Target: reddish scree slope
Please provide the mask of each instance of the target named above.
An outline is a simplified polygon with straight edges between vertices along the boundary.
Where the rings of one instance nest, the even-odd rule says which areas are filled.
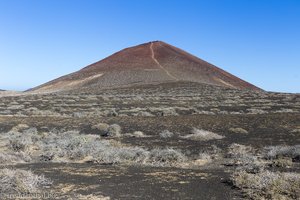
[[[32,91],[57,91],[88,88],[90,87],[97,88],[113,88],[134,85],[141,85],[155,83],[161,83],[175,81],[185,81],[216,85],[231,88],[241,89],[260,90],[259,88],[232,75],[227,72],[192,55],[180,49],[160,41],[155,41],[124,49],[100,61],[90,65],[74,73],[64,76],[32,89]]]

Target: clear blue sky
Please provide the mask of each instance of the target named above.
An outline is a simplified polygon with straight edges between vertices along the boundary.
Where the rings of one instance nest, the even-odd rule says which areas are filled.
[[[183,49],[229,72],[266,90],[286,92],[300,92],[300,0],[118,0],[0,0],[0,89],[24,90],[36,86],[60,76],[80,69],[85,66],[101,59],[123,48],[154,40],[161,40]]]

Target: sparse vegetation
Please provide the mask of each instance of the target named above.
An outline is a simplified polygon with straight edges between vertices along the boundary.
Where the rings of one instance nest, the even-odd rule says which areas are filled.
[[[84,195],[80,194],[76,196],[77,200],[108,200],[112,199],[110,197],[106,197],[101,195],[97,195],[97,196],[92,194],[88,195]]]
[[[300,174],[287,172],[287,173],[276,172],[272,172],[267,170],[264,170],[255,174],[244,171],[238,171],[233,174],[231,178],[233,185],[241,189],[248,198],[255,199],[300,199]]]
[[[233,133],[242,134],[247,134],[248,132],[248,131],[242,128],[230,128],[229,131]]]
[[[157,165],[159,166],[164,165],[173,166],[179,163],[181,163],[187,161],[187,157],[179,151],[178,150],[167,148],[169,149],[155,149],[150,152],[149,159],[151,164]]]
[[[135,137],[142,138],[147,136],[141,131],[135,131],[131,134]]]
[[[170,138],[174,136],[174,133],[169,131],[170,130],[165,130],[161,132],[160,131],[159,136],[162,138]]]
[[[170,165],[175,166],[177,162],[179,163],[187,160],[187,158],[179,151],[172,149],[159,149],[149,150],[139,147],[124,146],[120,143],[113,140],[103,140],[100,135],[85,135],[79,134],[79,131],[70,131],[59,133],[50,132],[41,134],[37,133],[36,136],[31,130],[26,133],[10,132],[10,148],[13,152],[9,154],[0,154],[0,159],[12,163],[24,162],[24,160],[38,162],[79,162],[84,161],[109,164],[127,163],[153,165],[166,166]],[[111,134],[109,135],[120,135],[120,127],[117,125],[111,125],[112,129],[108,130]],[[145,137],[144,133],[137,131],[131,134],[136,137]]]
[[[44,187],[51,185],[53,183],[48,179],[46,178],[42,175],[37,175],[31,172],[32,171],[28,171],[17,169],[11,169],[3,168],[5,169],[0,169],[0,193],[3,194],[8,194],[23,193],[27,194],[30,193],[34,193],[38,192]]]
[[[258,157],[254,154],[254,150],[251,146],[247,146],[238,144],[233,144],[228,148],[227,157],[231,159],[229,159],[226,164],[228,165],[232,165],[238,167],[239,170],[244,170],[251,173],[256,173],[264,169],[265,167],[264,163],[260,161]]]
[[[107,132],[107,136],[116,137],[120,137],[121,135],[121,127],[117,124],[112,124],[114,125],[110,125],[108,128]]]
[[[104,123],[100,123],[98,124],[93,126],[92,129],[96,130],[98,134],[102,136],[106,136],[108,133],[109,124]]]
[[[272,167],[287,168],[291,167],[293,164],[292,159],[290,158],[280,158],[272,160],[271,164],[269,165]]]
[[[6,165],[18,163],[30,162],[31,160],[30,156],[23,152],[1,152],[0,155],[0,165]]]
[[[195,128],[193,128],[191,132],[191,134],[183,136],[180,136],[182,137],[180,138],[193,140],[200,141],[217,140],[222,139],[225,137],[220,135],[219,135],[215,133],[209,131],[197,129]]]
[[[289,181],[282,182],[278,179],[274,179],[277,186],[266,181],[280,174],[281,179],[287,179],[281,177],[298,175],[299,163],[299,145],[294,145],[298,142],[300,105],[299,95],[259,92],[242,91],[189,83],[172,83],[161,86],[160,84],[147,86],[147,88],[125,87],[119,90],[107,89],[97,93],[86,91],[82,93],[68,93],[42,94],[15,96],[1,96],[0,107],[1,122],[0,131],[0,166],[23,163],[19,166],[42,166],[56,174],[55,168],[48,169],[47,165],[62,166],[61,174],[72,173],[82,176],[89,173],[78,169],[84,166],[100,176],[112,176],[111,168],[121,169],[130,168],[134,165],[135,173],[139,173],[148,166],[157,166],[149,171],[159,170],[164,180],[170,178],[178,184],[190,184],[189,187],[197,186],[207,182],[213,185],[223,184],[216,176],[215,169],[235,172],[232,178],[234,185],[244,191],[248,198],[265,199],[286,199],[300,198],[295,195],[296,191],[295,186],[287,186],[294,190],[280,191]],[[212,176],[208,176],[202,181],[194,169],[209,169]],[[101,187],[98,194],[90,195],[82,195],[82,199],[92,199],[101,195]],[[181,168],[190,168],[186,171],[191,171],[193,182],[185,173]],[[121,181],[124,174],[121,170],[114,173]],[[98,163],[101,165],[78,165],[74,163]],[[111,183],[105,178],[100,186],[105,188],[107,183]],[[181,171],[185,176],[170,177],[172,173],[180,175]],[[231,142],[239,142],[244,145],[235,144],[226,149]],[[275,146],[263,148],[266,142]],[[266,183],[264,187],[256,188],[262,183]],[[229,186],[225,192],[232,192]],[[196,127],[191,132],[190,127]],[[101,172],[95,169],[101,167]],[[172,167],[162,169],[158,167]],[[63,163],[72,163],[67,166]]]
[[[298,129],[293,129],[291,132],[295,134],[300,134],[300,128],[296,128]]]
[[[293,146],[270,146],[265,148],[264,151],[264,157],[267,159],[275,159],[283,157],[291,158],[295,161],[300,161],[300,145],[297,145]]]
[[[207,162],[211,162],[212,160],[213,159],[211,154],[207,153],[200,153],[198,159],[196,160],[203,160]]]

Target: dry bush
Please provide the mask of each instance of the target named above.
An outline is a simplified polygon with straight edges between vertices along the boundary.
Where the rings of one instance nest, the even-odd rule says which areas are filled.
[[[109,200],[112,198],[104,196],[100,195],[94,195],[92,194],[88,195],[84,195],[80,194],[75,196],[77,197],[73,199],[76,200]],[[68,200],[74,200],[69,198],[68,198]]]
[[[31,157],[26,154],[27,153],[21,152],[1,152],[0,155],[0,165],[3,164],[7,165],[9,164],[20,163],[29,162],[31,161]]]
[[[42,175],[37,175],[31,172],[32,171],[28,171],[17,169],[10,169],[4,168],[6,169],[0,169],[0,193],[3,194],[7,194],[24,193],[28,194],[29,193],[39,192],[39,190],[46,186],[48,186],[52,184],[50,180],[46,178]]]
[[[174,136],[174,133],[168,130],[165,130],[159,133],[160,138],[170,138]]]
[[[215,145],[211,145],[210,147],[201,151],[200,152],[197,158],[196,156],[197,161],[198,160],[204,160],[208,162],[213,160],[214,159],[219,158],[223,156],[222,153],[222,149],[221,149]]]
[[[98,132],[100,136],[104,136],[104,137],[108,136],[113,137],[120,137],[121,135],[121,128],[118,124],[114,124],[110,125],[105,123],[99,123],[99,124],[92,126],[92,129],[97,131]]]
[[[95,141],[91,141],[78,150],[76,151],[80,151],[84,152],[84,154],[92,157],[92,161],[94,162],[106,164],[131,163],[145,163],[145,161],[147,157],[148,151],[142,148],[136,147],[124,147],[122,146],[118,143],[113,143],[109,141],[93,140]]]
[[[135,131],[132,133],[125,133],[124,136],[130,137],[141,138],[150,137],[146,135],[141,131]]]
[[[248,134],[248,131],[242,128],[230,128],[229,131],[233,133],[240,134]]]
[[[247,146],[233,143],[232,145],[228,147],[227,156],[229,159],[226,164],[236,166],[240,169],[246,170],[248,172],[256,173],[261,171],[264,170],[265,166],[264,162],[258,159],[258,157],[254,154],[254,150],[251,146]]]
[[[186,139],[194,140],[199,141],[204,141],[213,140],[222,139],[225,137],[212,132],[204,130],[193,128],[191,132],[191,134],[183,136],[181,136],[181,138]]]
[[[254,151],[254,149],[250,146],[243,145],[234,143],[232,144],[228,147],[227,153],[227,157],[232,158],[238,158],[246,156],[244,155],[249,155],[249,154],[253,155]]]
[[[98,135],[105,136],[106,136],[108,131],[109,125],[109,124],[104,123],[100,123],[98,124],[93,126],[92,129],[97,130],[97,132],[100,134]]]
[[[272,167],[276,167],[285,168],[289,167],[293,165],[292,159],[290,158],[279,158],[271,161],[273,162],[269,165]]]
[[[26,124],[18,124],[18,125],[13,127],[11,131],[17,132],[21,132],[25,130],[31,128]]]
[[[300,134],[300,128],[296,128],[298,129],[294,129],[290,132],[296,134]]]
[[[206,160],[204,161],[208,162],[212,161],[213,158],[211,154],[204,152],[199,154],[198,159],[202,160]]]
[[[238,171],[233,174],[231,178],[233,185],[241,189],[245,194],[248,198],[255,199],[300,199],[300,174],[296,173],[289,173],[273,172],[265,170],[256,174],[245,172],[247,171]]]
[[[140,111],[132,115],[135,116],[149,117],[151,117],[156,116],[150,113],[151,112],[144,111]]]
[[[268,113],[268,112],[262,109],[249,108],[251,109],[247,109],[247,112],[251,114],[263,114]]]
[[[114,109],[112,109],[108,111],[106,115],[106,116],[110,117],[114,117],[119,115],[117,111]]]
[[[12,132],[8,133],[11,134],[11,137],[9,138],[10,146],[11,149],[16,152],[19,152],[23,151],[23,152],[27,150],[29,146],[33,144],[33,142],[30,134],[23,134]]]
[[[121,127],[117,124],[113,124],[109,126],[108,129],[107,136],[116,137],[120,137],[121,135]]]
[[[170,107],[161,107],[155,108],[157,107],[151,107],[150,109],[149,107],[149,111],[152,113],[154,113],[158,116],[177,116],[178,114],[174,108]]]
[[[300,161],[300,145],[296,145],[294,146],[273,146],[265,147],[263,153],[264,158],[269,159],[275,159],[283,157],[286,157],[291,158],[295,161]]]
[[[99,135],[90,134],[84,135],[79,133],[79,131],[69,131],[65,132],[53,131],[55,132],[41,133],[34,135],[29,132],[26,134],[14,133],[10,132],[11,149],[12,153],[6,154],[0,154],[0,160],[7,161],[11,163],[16,163],[23,162],[25,156],[29,156],[29,162],[32,158],[33,162],[92,162],[110,164],[126,163],[135,164],[140,164],[166,166],[172,166],[179,162],[187,160],[185,156],[179,151],[172,149],[159,149],[149,150],[138,147],[125,146],[114,140],[105,140]],[[120,127],[117,125],[112,125],[108,127],[113,127],[108,131],[114,135],[120,135]],[[133,134],[139,137],[146,137],[143,133],[138,131]],[[17,150],[17,152],[12,150]]]
[[[142,131],[134,131],[132,134],[133,137],[137,137],[140,138],[147,137]]]
[[[149,163],[153,165],[160,166],[165,165],[170,166],[174,166],[178,164],[178,163],[182,163],[186,161],[187,161],[187,157],[184,154],[177,150],[169,148],[165,149],[154,149],[150,151],[149,158]]]

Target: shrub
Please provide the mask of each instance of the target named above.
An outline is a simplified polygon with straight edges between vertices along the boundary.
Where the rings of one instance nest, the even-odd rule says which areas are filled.
[[[290,158],[277,158],[279,159],[272,160],[271,166],[274,167],[279,167],[284,168],[292,166],[293,162],[292,164],[292,159]]]
[[[116,110],[115,109],[111,109],[110,112],[109,110],[107,116],[109,117],[113,117],[118,116],[118,114]]]
[[[105,123],[100,123],[96,125],[91,128],[96,129],[99,134],[99,135],[103,136],[107,136],[109,125]]]
[[[12,137],[10,140],[10,146],[12,150],[17,152],[24,151],[28,148],[28,146],[33,144],[33,143],[31,139],[31,137],[27,137],[22,135],[23,136]]]
[[[132,136],[140,138],[146,137],[144,133],[141,131],[134,131],[132,134]]]
[[[97,195],[97,196],[92,194],[88,195],[86,195],[78,194],[77,196],[76,194],[76,199],[79,200],[108,200],[112,199],[110,197],[106,197],[101,195]]]
[[[42,175],[37,175],[31,172],[32,171],[28,171],[17,169],[10,169],[4,168],[6,169],[0,169],[0,193],[3,194],[24,193],[32,193],[37,192],[44,187],[53,184],[50,180],[46,178]]]
[[[181,163],[187,161],[187,159],[185,155],[180,152],[180,151],[169,148],[165,149],[155,149],[151,150],[149,156],[149,160],[150,164],[157,165],[159,166],[164,165],[173,166],[179,163]]]
[[[191,134],[183,136],[181,136],[181,138],[193,140],[200,141],[206,141],[211,140],[222,139],[225,137],[220,135],[219,135],[215,133],[209,131],[197,129],[195,128],[193,128],[191,132]]]
[[[121,135],[121,127],[117,124],[115,124],[109,125],[105,123],[100,123],[98,124],[93,126],[92,129],[96,130],[99,134],[100,136],[104,136],[105,138],[105,136],[118,137]]]
[[[227,157],[230,158],[227,163],[227,165],[231,165],[238,166],[238,169],[253,173],[257,173],[261,171],[265,168],[264,163],[259,160],[257,156],[254,155],[254,150],[251,146],[247,146],[233,143],[235,144],[233,144],[228,147]]]
[[[30,136],[38,134],[37,128],[33,127],[26,129],[22,131],[24,133],[22,134],[30,135],[32,135]]]
[[[264,150],[263,154],[266,159],[276,159],[282,157],[286,157],[291,158],[295,161],[300,161],[300,145],[296,145],[294,146],[273,146],[265,147]]]
[[[114,125],[110,125],[108,128],[107,132],[107,136],[116,137],[120,137],[121,135],[121,127],[117,124],[112,124]]]
[[[150,113],[151,112],[144,111],[140,111],[136,114],[134,114],[134,116],[138,116],[147,117],[151,117],[156,116]]]
[[[17,126],[13,127],[11,131],[19,132],[23,132],[22,131],[27,129],[30,127],[26,124],[18,124]]]
[[[230,128],[229,131],[233,133],[242,134],[248,134],[248,131],[242,128]]]
[[[5,165],[9,164],[20,163],[29,162],[31,161],[31,157],[22,152],[14,152],[10,153],[2,152],[0,154],[0,163],[3,164],[7,164]]]
[[[254,149],[250,146],[241,145],[239,144],[234,143],[232,144],[228,147],[227,153],[227,157],[232,158],[237,158],[244,157],[246,155],[252,154],[251,155],[254,153]]]
[[[162,138],[170,138],[174,136],[174,133],[169,131],[170,130],[165,130],[161,132],[160,131],[159,136]]]
[[[241,189],[249,198],[254,199],[300,199],[300,174],[293,173],[270,172],[267,169],[256,174],[248,173],[245,171],[238,171],[233,174],[231,178],[233,185]]]
[[[210,162],[212,160],[212,156],[208,153],[202,152],[204,153],[200,153],[198,159],[208,161],[206,162]]]
[[[93,156],[98,163],[114,164],[119,163],[139,163],[143,164],[147,162],[146,161],[148,157],[149,152],[141,148],[137,147],[114,147],[112,146],[108,143],[100,143],[103,145],[95,151]]]
[[[296,128],[298,129],[293,129],[291,132],[291,133],[298,134],[300,133],[300,128]]]
[[[177,114],[176,109],[172,108],[165,108],[167,109],[163,109],[162,114],[162,116],[178,116],[178,112]]]
[[[79,162],[93,162],[109,164],[124,163],[143,164],[165,166],[173,166],[180,162],[186,161],[187,159],[181,152],[173,149],[159,149],[149,150],[139,147],[135,147],[125,146],[114,140],[104,140],[98,135],[91,135],[93,134],[83,135],[78,132],[80,131],[68,131],[63,133],[55,132],[57,133],[52,132],[35,135],[37,138],[33,140],[28,136],[32,136],[27,134],[14,133],[14,135],[10,135],[12,142],[17,145],[11,145],[14,149],[20,151],[7,154],[0,154],[0,160],[7,161],[12,163],[19,162],[24,162],[27,154],[27,160],[31,160],[38,162]],[[112,125],[109,131],[115,135],[119,135],[121,131],[119,125]],[[145,135],[142,132],[136,131],[133,135],[140,137]],[[30,141],[22,143],[25,136]]]

